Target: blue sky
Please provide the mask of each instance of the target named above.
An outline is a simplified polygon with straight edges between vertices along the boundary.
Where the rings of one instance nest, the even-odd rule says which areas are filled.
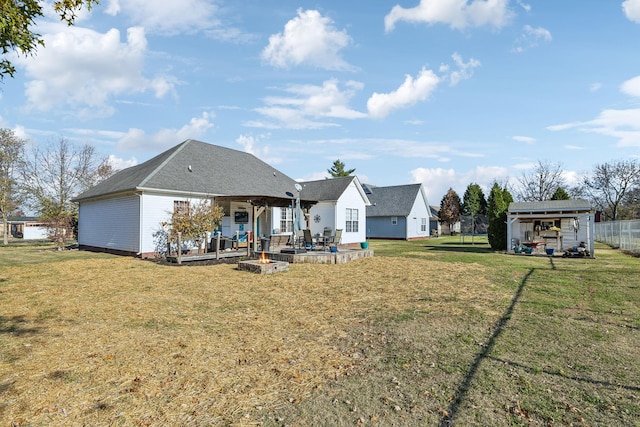
[[[250,152],[299,181],[321,179],[336,158],[341,160],[365,182],[380,186],[423,182],[431,204],[438,204],[450,186],[462,196],[469,183],[476,182],[486,190],[494,180],[514,182],[539,161],[561,162],[570,184],[601,162],[640,157],[640,0],[407,0],[399,3],[379,1],[199,0],[104,0],[90,12],[83,12],[74,27],[65,27],[51,14],[37,26],[47,45],[30,58],[13,58],[18,70],[15,79],[6,78],[0,86],[0,127],[10,128],[36,146],[64,137],[77,144],[89,143],[120,168],[140,163],[189,138]]]

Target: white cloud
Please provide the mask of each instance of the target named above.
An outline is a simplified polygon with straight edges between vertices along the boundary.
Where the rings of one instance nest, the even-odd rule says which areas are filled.
[[[622,8],[627,18],[633,22],[640,23],[640,0],[625,0],[622,4]]]
[[[95,116],[112,114],[113,109],[106,103],[115,95],[151,91],[158,97],[162,97],[173,90],[173,82],[160,76],[150,79],[143,76],[143,67],[147,46],[144,30],[138,27],[128,28],[126,43],[120,42],[120,32],[114,28],[103,34],[85,28],[56,25],[58,32],[43,35],[47,47],[40,48],[36,59],[32,57],[19,58],[15,61],[24,66],[28,80],[26,84],[26,94],[30,107],[40,110],[47,111],[58,105],[69,105],[75,107],[90,107],[85,110],[85,114]]]
[[[552,40],[552,37],[550,31],[542,27],[535,28],[528,25],[523,26],[523,32],[520,36],[514,43],[513,51],[519,53],[524,51],[530,48],[536,47],[542,42],[548,42]]]
[[[138,163],[137,159],[134,156],[127,160],[116,156],[112,154],[108,156],[108,163],[117,171],[131,167],[137,165]]]
[[[630,96],[636,97],[640,97],[640,75],[633,78],[624,82],[621,86],[621,91],[626,94]]]
[[[486,198],[494,181],[502,182],[508,178],[508,172],[507,168],[495,166],[478,166],[464,173],[458,173],[454,169],[434,168],[419,168],[409,171],[413,182],[422,183],[425,187],[430,205],[439,205],[446,192],[452,187],[461,198],[462,198],[467,187],[470,183],[476,183],[481,186]]]
[[[156,152],[162,151],[178,143],[188,139],[195,139],[201,137],[208,130],[214,126],[211,120],[214,116],[213,113],[203,112],[201,116],[192,118],[189,123],[178,129],[174,128],[165,128],[161,129],[152,135],[147,135],[142,129],[132,128],[118,140],[117,144],[119,151],[129,151],[141,149],[146,149]]]
[[[640,108],[638,109],[632,109],[618,110],[610,109],[602,111],[597,118],[583,122],[576,122],[546,127],[548,130],[557,131],[576,129],[581,132],[592,133],[609,136],[618,140],[617,146],[622,147],[640,147]]]
[[[269,121],[264,122],[258,121],[248,122],[244,124],[252,127],[302,129],[314,129],[337,125],[325,119],[355,119],[367,117],[364,113],[349,108],[349,102],[356,92],[362,88],[362,84],[354,81],[349,81],[344,84],[344,88],[340,87],[339,82],[335,79],[324,81],[322,86],[312,85],[289,85],[284,90],[289,95],[280,97],[273,96],[264,98],[265,107],[255,109]]]
[[[447,193],[448,189],[456,186],[456,173],[454,169],[432,168],[417,168],[410,171],[410,174],[414,183],[421,183],[424,185],[428,200],[430,205],[440,205],[441,198]]]
[[[261,146],[261,141],[264,139],[269,137],[269,135],[260,135],[255,137],[251,135],[241,135],[236,139],[236,143],[242,146],[242,150],[255,156],[267,163],[272,165],[282,163],[283,159],[280,157],[271,155],[269,146],[265,145]]]
[[[536,142],[536,139],[531,137],[521,136],[513,136],[513,139],[516,141],[523,142],[528,144],[532,144]]]
[[[128,0],[124,1],[110,0],[104,12],[114,16],[120,14],[126,15],[135,25],[143,26],[147,32],[162,35],[174,35],[180,33],[193,33],[221,25],[220,21],[216,16],[218,8],[213,2],[206,0],[187,0],[175,1],[153,0]]]
[[[589,90],[592,92],[596,92],[598,91],[602,88],[602,84],[598,82],[594,83],[593,83],[589,86]]]
[[[458,67],[458,69],[450,73],[450,85],[454,86],[462,80],[469,79],[473,74],[473,69],[481,65],[480,62],[472,58],[465,64],[462,58],[458,53],[455,53],[451,56]],[[449,67],[446,68],[448,71]]]
[[[323,69],[334,70],[354,70],[340,55],[340,51],[348,46],[351,42],[350,36],[344,31],[339,31],[333,26],[333,22],[330,18],[324,17],[316,10],[307,10],[297,9],[298,16],[287,22],[282,32],[269,37],[269,43],[262,53],[262,58],[274,67],[287,68],[292,66],[307,65]]]
[[[395,109],[408,107],[418,102],[427,100],[431,94],[437,87],[441,80],[433,71],[423,68],[415,79],[411,75],[406,75],[405,80],[398,89],[389,93],[374,93],[367,102],[367,106],[370,116],[377,118],[381,118],[385,117]]]
[[[521,0],[517,0],[517,2],[526,12],[530,12],[531,10],[531,8],[530,4],[525,3],[522,1]]]
[[[501,28],[511,21],[513,12],[508,9],[509,0],[460,0],[421,0],[419,5],[413,8],[404,8],[398,5],[394,6],[389,14],[385,16],[385,31],[389,32],[393,30],[397,22],[402,21],[433,24],[440,23],[448,25],[452,28],[460,30],[471,27],[491,26],[495,28]]]

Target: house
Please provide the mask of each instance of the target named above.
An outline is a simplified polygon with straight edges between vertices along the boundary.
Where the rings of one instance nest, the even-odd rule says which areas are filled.
[[[397,186],[379,187],[365,185],[364,189],[371,203],[366,209],[367,223],[367,238],[398,239],[409,240],[429,237],[431,232],[430,223],[431,211],[423,184],[410,184]]]
[[[587,200],[580,199],[561,200],[534,202],[510,202],[507,213],[507,231],[508,253],[514,253],[522,245],[532,247],[540,253],[542,248],[562,252],[582,246],[593,256],[594,252],[594,225],[595,211]]]
[[[166,236],[162,223],[170,218],[174,210],[183,208],[191,202],[208,201],[224,208],[225,215],[222,221],[222,235],[231,237],[237,233],[249,235],[255,250],[258,235],[269,234],[272,221],[269,207],[290,205],[297,184],[294,180],[252,155],[248,153],[189,139],[141,164],[121,171],[75,198],[79,205],[78,244],[81,248],[114,252],[149,257],[164,249],[163,242]],[[303,206],[310,206],[315,202],[303,200]]]
[[[437,237],[442,235],[442,229],[441,224],[439,221],[439,214],[440,206],[431,205],[429,206],[430,212],[429,226],[430,232],[430,236]]]
[[[300,195],[304,200],[315,200],[318,202],[305,211],[306,228],[310,229],[312,234],[322,234],[325,228],[330,228],[334,232],[338,229],[343,229],[340,245],[351,245],[366,241],[366,210],[370,203],[357,176],[349,176],[313,181],[301,182],[302,188]]]
[[[10,217],[8,220],[8,225],[10,232],[10,236],[21,238],[28,240],[40,240],[47,239],[49,234],[47,226],[36,217],[22,216]]]

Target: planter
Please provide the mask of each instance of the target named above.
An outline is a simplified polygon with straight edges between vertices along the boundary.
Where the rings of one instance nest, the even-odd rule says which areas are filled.
[[[552,248],[546,248],[545,250],[547,255],[549,256],[553,256],[554,254],[554,250],[556,249]]]
[[[368,242],[362,242],[360,243],[361,249],[368,249]]]
[[[330,246],[330,252],[332,253],[336,253],[337,251],[337,246]]]

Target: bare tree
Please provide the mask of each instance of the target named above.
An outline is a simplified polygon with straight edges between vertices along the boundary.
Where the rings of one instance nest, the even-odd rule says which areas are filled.
[[[72,201],[73,197],[110,175],[113,171],[106,158],[97,158],[94,147],[87,145],[79,147],[69,143],[65,138],[61,138],[56,142],[50,143],[41,149],[35,148],[25,163],[22,169],[22,188],[29,206],[34,211],[38,213],[42,221],[48,224],[50,238],[62,246],[65,240],[72,237],[74,227],[77,220],[77,207]]]
[[[628,194],[640,186],[640,164],[635,160],[620,160],[607,163],[597,164],[594,169],[590,177],[587,178],[587,183],[586,187],[596,207],[604,212],[607,218],[613,220],[619,219],[620,208],[625,199]]]
[[[523,201],[543,201],[550,200],[558,187],[565,187],[565,181],[562,174],[563,170],[561,164],[548,161],[538,161],[537,165],[533,171],[524,174],[518,179],[519,183],[519,187],[517,191],[518,198]]]
[[[17,172],[22,163],[23,152],[25,143],[23,139],[17,137],[13,131],[9,129],[0,129],[0,213],[2,217],[3,243],[7,246],[9,233],[8,224],[8,217],[20,206],[20,200],[19,193],[17,189]]]

